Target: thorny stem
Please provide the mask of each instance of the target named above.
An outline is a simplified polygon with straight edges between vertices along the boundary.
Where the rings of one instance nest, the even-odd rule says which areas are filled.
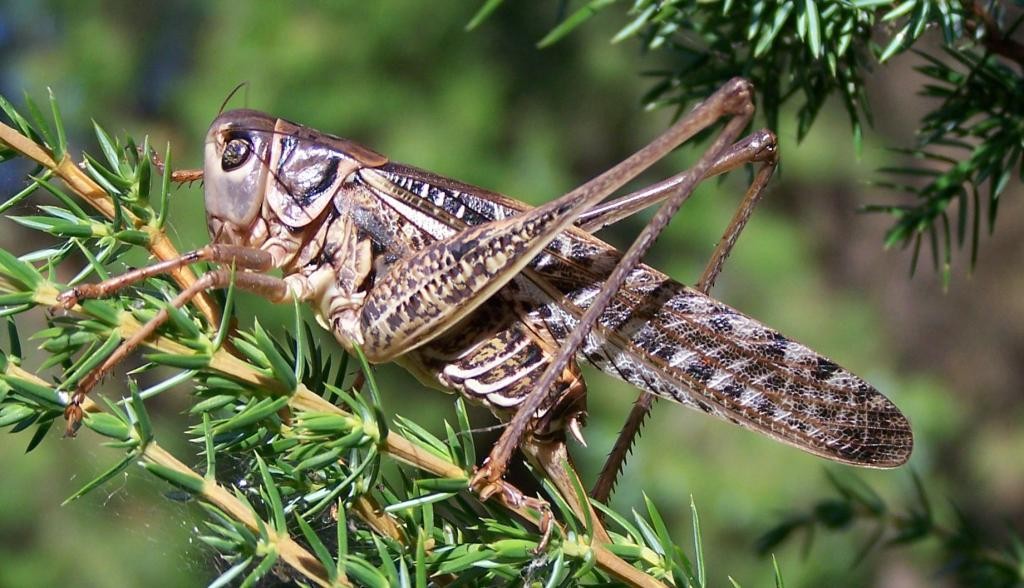
[[[264,376],[246,362],[221,349],[214,352],[209,364],[210,368],[222,373],[230,375],[252,385],[282,393],[281,387],[277,382]],[[369,498],[363,496],[356,499],[355,507],[361,518],[369,525],[382,534],[386,535],[397,541],[405,541],[404,532],[392,517],[386,514]],[[309,411],[345,413],[319,396],[300,384],[300,389],[289,404],[294,409]],[[155,335],[145,342],[147,346],[164,352],[183,355],[191,354],[195,351],[163,335]],[[120,337],[127,340],[144,326],[128,313],[121,313],[117,330]],[[55,307],[59,290],[51,286],[42,286],[37,290],[36,303],[48,307]],[[81,407],[87,412],[95,412],[101,409],[95,402],[90,401]],[[78,312],[83,312],[81,307],[77,306],[73,309]],[[407,450],[407,454],[414,455],[415,450]],[[411,446],[409,441],[402,439],[404,443]],[[435,457],[430,454],[425,454],[424,461],[426,456]]]
[[[470,474],[458,466],[423,449],[396,432],[389,431],[379,450],[402,462],[440,477],[468,479]],[[273,395],[289,394],[278,381],[266,376],[249,364],[222,348],[212,353],[209,368],[251,384]],[[602,545],[591,544],[590,548],[593,552],[599,568],[633,586],[662,587],[661,583],[625,562]],[[290,397],[288,404],[291,410],[329,413],[347,417],[351,414],[326,400],[300,382]],[[371,503],[356,504],[355,511],[367,524],[397,540],[402,540],[402,531],[388,515],[374,517],[369,515],[382,512]],[[195,351],[164,336],[157,335],[146,341],[146,346],[162,352],[185,355],[194,354]],[[35,303],[50,308],[56,305],[58,289],[47,284],[37,289]],[[128,337],[143,326],[125,311],[121,316],[117,330],[122,337]],[[525,507],[505,504],[504,506],[535,526],[540,526],[540,519],[535,512]],[[100,408],[92,401],[82,407],[88,412],[96,412]],[[77,305],[72,311],[85,312]],[[364,496],[358,500],[367,501]]]
[[[59,177],[81,198],[106,218],[113,219],[115,215],[115,208],[111,196],[93,180],[65,154],[61,160],[57,161],[51,152],[6,124],[0,123],[0,142],[5,143],[29,159],[50,170]],[[136,228],[147,233],[149,237],[149,252],[160,261],[174,259],[180,256],[164,230],[143,222],[129,211],[122,210],[124,218]],[[212,325],[219,324],[219,311],[209,294],[204,292],[196,298],[195,303],[201,312]],[[185,289],[198,279],[189,266],[174,269],[170,274],[182,289]]]
[[[197,495],[209,503],[217,507],[254,531],[260,532],[261,526],[250,510],[229,491],[213,481],[198,474],[163,448],[154,440],[150,440],[141,447],[138,455],[143,461],[165,467],[201,482],[201,488]],[[319,560],[294,541],[290,536],[276,532],[270,524],[262,521],[262,526],[271,542],[278,550],[282,559],[318,586],[332,586],[327,574]],[[45,380],[13,364],[8,364],[5,374],[20,379],[29,381],[40,385],[49,385]],[[86,398],[83,404],[83,409],[91,413],[99,413],[103,410],[91,399]],[[346,579],[339,577],[334,584],[344,586],[352,586]]]
[[[146,460],[169,467],[179,472],[202,480],[202,488],[199,494],[203,499],[224,511],[253,530],[259,530],[260,525],[250,510],[238,500],[225,488],[216,483],[197,474],[154,442],[150,442],[145,449],[142,456]],[[275,531],[270,524],[263,522],[262,526],[269,537],[270,542],[277,547],[283,560],[304,576],[320,586],[332,586],[320,561],[292,539],[288,534]],[[352,586],[344,577],[339,577],[336,582],[344,586]]]

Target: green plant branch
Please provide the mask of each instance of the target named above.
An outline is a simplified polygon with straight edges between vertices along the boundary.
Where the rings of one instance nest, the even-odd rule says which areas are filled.
[[[294,412],[324,413],[344,417],[355,416],[331,403],[300,382],[293,391],[286,391],[279,381],[268,377],[245,361],[221,348],[209,355],[208,369],[227,375],[249,384],[271,397],[288,395],[287,406]],[[388,431],[381,444],[381,452],[407,464],[442,478],[462,480],[468,483],[469,472],[421,447],[394,431]],[[591,544],[598,567],[623,580],[629,580],[634,586],[662,586],[659,582],[632,567],[601,545]],[[365,499],[358,499],[355,511],[372,527],[397,539],[401,537],[400,529],[387,514],[381,515],[381,509]],[[186,356],[196,354],[195,350],[164,335],[156,335],[145,342],[146,347],[160,352]],[[45,308],[57,307],[57,297],[62,290],[56,285],[42,280],[36,288],[32,303]],[[112,329],[122,340],[129,338],[143,326],[128,312],[123,311],[118,315],[117,326]],[[539,513],[524,505],[502,503],[504,507],[539,527],[540,523]],[[12,293],[17,290],[10,282],[0,279],[0,290]],[[103,315],[90,314],[88,309],[80,305],[71,310],[98,319]],[[83,407],[87,412],[94,412],[100,409],[96,403],[91,402]]]
[[[231,376],[273,396],[289,395],[277,380],[268,377],[243,360],[221,348],[214,350],[209,359],[209,369]],[[390,432],[385,440],[384,451],[407,463],[442,477],[468,477],[464,471],[419,448],[399,435]],[[340,416],[353,416],[327,401],[299,382],[295,391],[290,394],[288,405],[294,411],[334,413]],[[381,532],[397,540],[403,538],[400,529],[388,515],[381,513],[381,509],[366,498],[357,500],[356,510],[365,522]],[[166,336],[158,334],[147,340],[145,344],[148,348],[165,353],[186,356],[195,354],[195,350]],[[37,287],[32,298],[33,303],[44,308],[58,308],[57,296],[63,291],[57,285],[43,280]],[[117,317],[117,325],[111,329],[122,341],[130,338],[144,326],[128,312],[120,312]],[[14,293],[18,289],[7,280],[0,279],[0,291]],[[100,409],[98,405],[90,400],[82,408],[87,412],[94,412]],[[71,311],[89,316],[89,312],[82,305],[76,305]],[[92,318],[102,318],[94,314]]]
[[[258,520],[234,495],[211,479],[202,477],[157,444],[151,442],[142,453],[142,457],[148,462],[172,469],[180,476],[179,483],[189,486],[188,480],[199,485],[194,494],[223,510],[253,530],[269,529],[270,542],[279,549],[282,559],[307,578],[319,586],[353,586],[346,578],[340,577],[332,582],[328,577],[326,571],[316,557],[307,551],[286,533],[279,530],[274,530],[267,521]]]
[[[255,531],[268,528],[268,539],[280,552],[281,558],[318,586],[352,586],[344,577],[332,583],[323,567],[316,558],[286,534],[273,529],[266,521],[258,520],[250,510],[230,492],[210,478],[201,476],[160,446],[155,439],[142,440],[135,439],[138,445],[131,450],[132,455],[143,462],[164,468],[173,474],[164,473],[164,478],[169,478],[192,494],[219,508]],[[53,390],[44,380],[8,361],[3,372],[6,380],[14,378]],[[99,404],[87,398],[83,407],[91,416],[104,413]],[[131,441],[130,433],[120,441]]]
[[[62,156],[58,157],[49,149],[40,145],[14,128],[0,122],[0,141],[59,177],[76,195],[108,219],[113,219],[119,214],[110,194],[101,187],[85,172],[73,162],[66,150]],[[181,256],[163,228],[150,223],[145,223],[129,211],[121,211],[131,225],[148,234],[148,248],[152,256],[161,261],[176,259]],[[208,293],[201,293],[194,303],[211,324],[216,324],[220,321],[217,307]],[[196,281],[197,277],[189,266],[174,269],[170,274],[183,290]]]

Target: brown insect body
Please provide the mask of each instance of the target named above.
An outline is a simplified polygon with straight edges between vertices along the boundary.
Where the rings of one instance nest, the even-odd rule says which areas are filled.
[[[359,343],[372,361],[396,361],[433,387],[457,391],[506,418],[515,412],[595,297],[622,254],[587,232],[568,226],[566,211],[555,203],[536,209],[509,198],[397,163],[357,144],[252,111],[232,111],[214,121],[207,139],[205,177],[210,230],[215,242],[259,248],[269,254],[285,274],[292,296],[313,303],[319,319],[347,348]],[[633,270],[558,381],[553,395],[538,412],[534,434],[575,426],[584,412],[585,386],[575,362],[585,361],[648,392],[692,406],[828,459],[864,466],[893,467],[907,461],[913,444],[909,424],[897,408],[872,386],[822,356],[729,307],[642,264]]]

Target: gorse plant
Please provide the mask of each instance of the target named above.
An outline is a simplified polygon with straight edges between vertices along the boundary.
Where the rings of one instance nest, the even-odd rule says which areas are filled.
[[[544,583],[545,587],[618,582],[634,585],[706,586],[708,582],[695,508],[693,514],[695,549],[691,560],[669,536],[658,510],[647,500],[645,512],[624,516],[601,507],[610,532],[610,544],[592,540],[594,521],[577,518],[564,495],[544,484],[555,519],[549,541],[543,541],[538,526],[543,514],[536,507],[480,501],[465,489],[477,457],[462,402],[456,404],[457,423],[444,425],[443,439],[401,416],[389,425],[382,415],[377,385],[363,358],[329,357],[320,352],[296,306],[294,322],[286,332],[270,333],[258,323],[248,329],[232,328],[233,289],[222,297],[223,307],[210,295],[181,310],[168,302],[197,278],[188,268],[101,300],[87,300],[67,312],[52,312],[60,292],[85,280],[104,279],[123,268],[124,255],[140,249],[158,261],[179,257],[165,230],[172,179],[170,149],[165,150],[163,167],[154,163],[149,143],[113,138],[96,125],[101,156],[85,155],[81,165],[72,160],[57,105],[51,96],[49,118],[29,99],[23,115],[4,99],[0,105],[11,125],[0,126],[0,157],[34,162],[26,187],[0,204],[10,221],[51,236],[52,244],[36,251],[0,252],[0,313],[7,321],[8,341],[0,356],[0,426],[28,435],[28,450],[62,428],[70,390],[161,309],[171,318],[146,344],[144,369],[164,365],[177,373],[141,389],[132,377],[118,387],[122,400],[86,399],[83,429],[109,438],[114,464],[67,500],[73,501],[135,465],[197,499],[204,519],[198,536],[229,564],[213,585],[251,585],[271,572],[304,585],[424,586],[432,584],[478,585]],[[191,426],[180,433],[198,446],[202,462],[192,465],[168,452],[156,433],[145,402],[192,382]],[[28,366],[19,323],[26,313],[46,318],[46,327],[26,338],[39,344],[45,357]],[[387,461],[404,465],[396,476],[381,475]],[[31,201],[37,214],[13,216]],[[57,275],[74,276],[62,284]],[[581,487],[575,500],[586,500]]]
[[[980,233],[994,229],[1000,199],[1013,175],[1024,180],[1024,48],[1020,0],[851,0],[847,1],[783,0],[589,0],[581,2],[558,1],[559,23],[538,43],[542,48],[559,41],[599,13],[616,5],[624,7],[623,25],[612,41],[638,40],[644,51],[660,56],[660,68],[647,74],[656,79],[644,100],[649,107],[672,107],[680,113],[736,75],[751,80],[757,89],[758,108],[769,128],[778,129],[779,112],[788,103],[796,103],[798,139],[805,137],[826,101],[835,95],[842,102],[849,117],[855,146],[860,150],[864,124],[872,121],[872,106],[864,89],[872,71],[912,48],[922,58],[920,94],[933,99],[933,108],[919,124],[917,146],[899,149],[912,163],[881,170],[889,178],[879,183],[911,196],[902,203],[866,206],[867,210],[891,214],[895,220],[884,243],[913,247],[912,270],[925,240],[930,244],[932,263],[948,283],[954,247],[969,247],[971,268],[977,262]],[[471,23],[475,28],[503,4],[504,0],[486,0]],[[916,50],[923,45],[937,52],[926,38],[928,31],[939,31],[941,58]]]

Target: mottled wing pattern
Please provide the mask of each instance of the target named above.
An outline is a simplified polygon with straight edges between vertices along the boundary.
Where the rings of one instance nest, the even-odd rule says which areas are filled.
[[[892,402],[863,380],[824,357],[722,303],[678,283],[650,267],[641,266],[634,270],[581,350],[582,357],[596,367],[652,393],[689,405],[829,459],[861,465],[892,468],[905,462],[913,448],[909,423]],[[618,252],[588,236],[565,234],[535,262],[536,282],[541,290],[562,292],[560,304],[547,304],[541,312],[556,339],[566,336],[600,290],[600,282],[617,260]]]
[[[826,358],[724,304],[678,283],[653,268],[642,265],[633,271],[577,357],[641,389],[699,409],[828,459],[864,466],[893,467],[906,462],[913,445],[909,424],[894,404],[866,382]],[[526,320],[547,329],[554,341],[563,339],[586,310],[619,257],[619,251],[583,231],[573,230],[561,234],[500,296],[526,309]],[[393,165],[381,172],[427,217],[453,231],[465,226],[518,214],[528,207],[522,203],[455,182],[409,167]]]

